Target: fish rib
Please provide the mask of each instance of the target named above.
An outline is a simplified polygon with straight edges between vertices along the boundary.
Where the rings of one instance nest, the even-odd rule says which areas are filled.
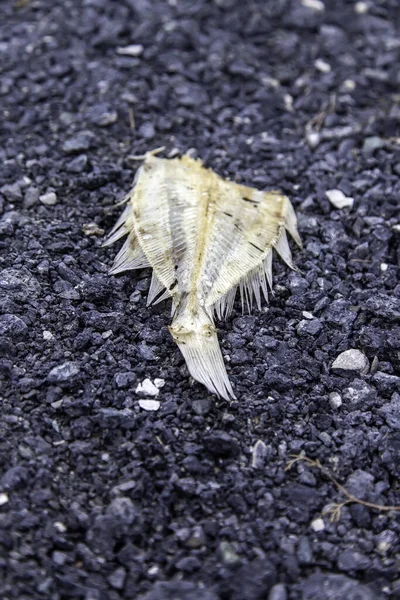
[[[158,158],[153,151],[143,157],[144,162],[137,172],[134,186],[124,199],[128,204],[104,245],[109,245],[128,234],[127,240],[114,261],[111,273],[116,274],[125,270],[152,266],[153,273],[147,301],[148,305],[157,303],[168,297],[172,297],[172,320],[170,332],[181,351],[192,377],[203,384],[212,392],[226,399],[235,397],[225,368],[212,315],[225,320],[230,316],[238,288],[241,296],[242,309],[252,310],[254,301],[259,310],[272,287],[272,257],[274,249],[290,268],[294,268],[286,231],[301,246],[295,212],[288,198],[278,191],[265,192],[224,180],[209,169],[204,168],[201,161],[185,156],[169,160]]]

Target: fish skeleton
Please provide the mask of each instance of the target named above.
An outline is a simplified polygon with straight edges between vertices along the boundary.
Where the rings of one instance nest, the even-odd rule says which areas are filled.
[[[262,191],[223,179],[211,170],[204,167],[201,160],[184,155],[180,158],[164,159],[156,156],[156,150],[142,156],[143,163],[137,171],[133,187],[123,199],[127,205],[103,246],[109,245],[127,235],[126,241],[116,257],[110,273],[115,274],[128,270],[152,267],[153,271],[147,302],[148,306],[172,297],[172,321],[169,331],[180,349],[192,377],[206,386],[211,392],[228,400],[235,397],[224,363],[218,341],[214,318],[227,319],[231,313],[238,287],[241,295],[242,308],[252,309],[254,297],[257,307],[261,309],[262,295],[268,302],[268,288],[272,289],[272,252],[274,248],[290,268],[294,268],[286,234],[287,230],[301,248],[295,212],[289,199],[279,191]]]

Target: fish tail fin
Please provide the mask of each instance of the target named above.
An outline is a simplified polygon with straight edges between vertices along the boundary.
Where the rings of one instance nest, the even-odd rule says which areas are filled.
[[[236,398],[227,374],[219,344],[216,330],[212,321],[205,313],[201,318],[195,319],[189,319],[179,318],[169,329],[174,340],[178,345],[187,365],[189,371],[192,377],[207,387],[209,391],[227,400]]]

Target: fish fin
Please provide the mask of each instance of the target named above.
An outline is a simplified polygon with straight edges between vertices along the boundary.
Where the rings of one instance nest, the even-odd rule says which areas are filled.
[[[277,240],[273,245],[276,251],[290,268],[295,269],[292,259],[291,251],[289,246],[285,228],[282,226],[279,236]]]
[[[121,272],[129,270],[145,268],[150,266],[150,264],[139,245],[133,233],[131,233],[118,254],[109,273],[114,275]]]
[[[273,253],[269,253],[268,257],[264,261],[261,265],[252,271],[241,281],[239,286],[241,295],[242,311],[244,313],[246,307],[248,313],[251,313],[253,308],[253,297],[259,311],[262,307],[262,298],[268,303],[268,286],[272,288],[272,263],[269,257]]]
[[[216,302],[213,308],[216,315],[219,320],[223,320],[229,318],[232,312],[237,291],[237,285],[230,290]]]
[[[158,302],[154,302],[154,301],[161,293],[164,289],[164,288],[163,284],[159,281],[156,275],[153,270],[151,282],[148,294],[147,301],[147,306],[150,306],[151,304],[155,304]]]
[[[284,224],[286,229],[299,247],[302,248],[302,244],[300,236],[298,231],[297,224],[297,218],[293,207],[290,201],[287,201],[285,222]]]
[[[128,205],[124,210],[114,226],[110,232],[107,236],[107,239],[103,242],[102,247],[106,247],[112,244],[122,237],[128,234],[129,230],[126,227],[126,222],[131,215],[132,210],[132,206]]]
[[[178,325],[174,324],[169,328],[174,341],[178,344],[180,350],[186,362],[189,372],[194,379],[206,386],[209,391],[227,400],[235,397],[233,390],[226,371],[215,328],[211,321],[207,317],[207,322],[188,330]]]
[[[152,302],[153,307],[154,306],[167,299],[171,298],[171,294],[169,290],[165,289],[163,293],[156,299]]]

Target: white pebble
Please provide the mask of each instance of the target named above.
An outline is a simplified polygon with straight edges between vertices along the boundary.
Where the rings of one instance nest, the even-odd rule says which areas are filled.
[[[55,523],[54,521],[54,528],[61,533],[65,533],[67,530],[67,526],[66,528],[65,524],[60,521],[56,521]]]
[[[317,518],[311,522],[311,529],[312,527],[313,531],[318,532],[322,531],[325,529],[325,525],[323,519],[321,518]]]
[[[388,269],[388,264],[386,263],[381,263],[380,268],[382,272],[386,272]]]
[[[366,2],[360,1],[358,3],[357,1],[354,7],[355,12],[360,15],[365,14],[368,12],[369,8],[368,4]]]
[[[311,131],[306,134],[306,136],[307,142],[311,148],[313,148],[317,147],[320,142],[321,136],[320,138],[320,133]]]
[[[336,409],[340,407],[342,404],[342,399],[341,395],[337,392],[331,392],[329,395],[329,402],[331,406],[331,407]]]
[[[159,410],[161,402],[157,400],[151,400],[141,399],[143,400],[139,400],[139,406],[143,409],[147,411],[155,411]]]
[[[44,330],[43,333],[43,339],[49,341],[47,340],[52,340],[54,336],[53,335],[50,331],[46,330]]]
[[[332,189],[334,190],[329,190],[325,192],[328,198],[332,205],[339,209],[347,207],[352,207],[354,203],[354,198],[345,196],[343,192],[337,189]]]
[[[146,378],[142,383],[139,383],[136,389],[136,393],[141,393],[145,395],[154,397],[158,395],[159,393],[159,388],[155,385],[153,383],[150,379]]]
[[[144,49],[142,45],[138,44],[133,44],[135,45],[131,45],[124,47],[118,47],[116,50],[117,54],[126,56],[137,57],[141,55],[142,54]]]
[[[0,506],[7,504],[9,502],[9,498],[8,494],[4,493],[0,493]]]
[[[352,80],[351,79],[347,79],[343,81],[342,86],[341,86],[343,91],[345,91],[349,92],[354,91],[356,87],[356,83]]]
[[[319,71],[323,73],[328,73],[331,71],[331,67],[329,63],[328,63],[322,59],[316,59],[314,63],[315,68]]]
[[[305,319],[312,320],[314,318],[313,314],[307,311],[303,311],[302,314],[302,315]]]
[[[39,197],[40,202],[45,205],[51,206],[56,204],[57,202],[57,195],[53,192],[49,192],[45,194],[44,194]]]
[[[155,378],[154,381],[154,385],[159,389],[161,389],[165,384],[165,380],[160,378]]]
[[[324,3],[320,0],[302,0],[302,2],[301,2],[304,7],[309,8],[317,12],[323,12],[325,9]]]

